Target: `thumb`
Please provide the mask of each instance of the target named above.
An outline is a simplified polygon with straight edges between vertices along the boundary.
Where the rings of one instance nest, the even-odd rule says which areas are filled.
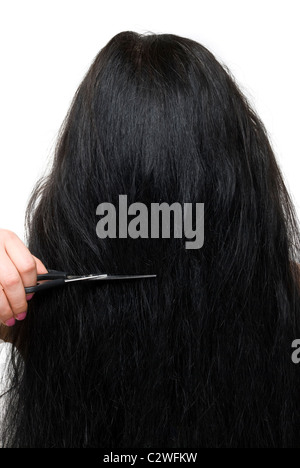
[[[38,274],[44,274],[48,273],[47,269],[46,268],[42,262],[38,258],[33,255],[33,257],[36,263],[37,273]]]

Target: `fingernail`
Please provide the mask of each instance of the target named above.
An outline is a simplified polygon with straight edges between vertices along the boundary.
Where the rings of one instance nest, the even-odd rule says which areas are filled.
[[[26,299],[27,301],[31,300],[34,295],[34,293],[26,295]]]
[[[27,312],[23,312],[25,313],[21,313],[17,315],[16,316],[16,320],[20,320],[20,321],[25,319],[25,318],[27,314]]]
[[[10,327],[14,325],[15,325],[15,319],[13,316],[12,318],[6,321],[5,324],[5,325]]]

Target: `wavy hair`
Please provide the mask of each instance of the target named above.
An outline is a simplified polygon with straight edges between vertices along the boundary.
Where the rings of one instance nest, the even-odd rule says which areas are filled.
[[[113,37],[97,55],[77,91],[59,135],[51,169],[35,189],[27,209],[28,247],[47,267],[72,273],[157,274],[157,278],[149,280],[76,284],[36,294],[30,303],[27,318],[12,328],[13,352],[11,367],[12,384],[3,434],[4,447],[118,447],[280,448],[300,447],[300,372],[290,358],[292,340],[300,337],[300,302],[298,269],[299,233],[295,213],[263,124],[227,69],[205,47],[190,39],[170,34],[142,34],[123,32]],[[182,238],[98,238],[96,208],[102,201],[118,205],[119,194],[126,194],[130,203],[205,203],[205,240],[202,248],[187,250]]]

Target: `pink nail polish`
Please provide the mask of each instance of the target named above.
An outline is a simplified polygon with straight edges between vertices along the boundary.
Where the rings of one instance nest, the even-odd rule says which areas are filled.
[[[10,327],[14,325],[15,325],[15,319],[13,316],[12,318],[6,321],[5,324],[5,325]]]
[[[19,320],[20,321],[25,319],[27,314],[27,312],[23,312],[25,313],[21,313],[16,316],[16,320]]]
[[[34,293],[26,295],[26,300],[29,301],[31,300],[34,295]]]

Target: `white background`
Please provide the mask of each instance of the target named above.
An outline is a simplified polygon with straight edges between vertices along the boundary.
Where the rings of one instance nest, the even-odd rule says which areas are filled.
[[[180,0],[154,0],[150,1],[118,0],[0,0],[0,203],[0,227],[15,231],[23,240],[25,207],[36,180],[43,174],[52,155],[57,133],[77,88],[93,59],[102,47],[116,34],[127,29],[138,32],[171,33],[189,37],[201,43],[211,50],[219,60],[230,68],[240,86],[264,122],[299,216],[300,212],[299,155],[299,119],[300,99],[299,95],[300,73],[299,58],[300,30],[299,26],[300,0]]]

